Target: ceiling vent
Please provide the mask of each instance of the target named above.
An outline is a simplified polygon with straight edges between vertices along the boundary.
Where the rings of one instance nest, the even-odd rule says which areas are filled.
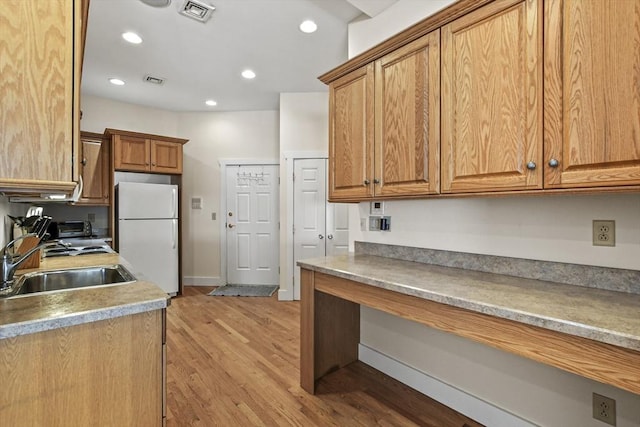
[[[207,4],[201,1],[195,0],[186,0],[182,8],[180,9],[180,13],[191,18],[199,21],[203,23],[210,19],[215,7]]]
[[[147,75],[144,77],[144,81],[150,83],[158,85],[162,85],[164,83],[165,79],[162,78],[149,75]]]

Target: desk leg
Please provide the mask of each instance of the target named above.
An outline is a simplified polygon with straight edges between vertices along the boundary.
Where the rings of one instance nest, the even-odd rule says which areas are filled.
[[[301,322],[300,327],[301,339],[300,380],[302,388],[311,394],[315,393],[315,381],[325,375],[358,360],[358,346],[360,335],[360,305],[325,293],[315,291],[314,280],[314,271],[301,269]]]

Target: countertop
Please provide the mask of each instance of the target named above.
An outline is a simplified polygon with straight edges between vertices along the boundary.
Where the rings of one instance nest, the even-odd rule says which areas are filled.
[[[370,255],[352,254],[310,259],[298,261],[300,267],[369,285],[489,315],[589,339],[629,349],[640,351],[640,295],[636,294],[552,282],[434,265]]]
[[[133,282],[50,292],[0,299],[0,339],[65,327],[154,310],[167,307],[169,299],[167,294],[154,284],[143,280],[138,280]],[[27,272],[108,265],[123,264],[134,276],[139,277],[135,270],[122,258],[117,254],[94,254],[81,256],[46,258],[41,261],[39,268],[19,271],[19,275]]]

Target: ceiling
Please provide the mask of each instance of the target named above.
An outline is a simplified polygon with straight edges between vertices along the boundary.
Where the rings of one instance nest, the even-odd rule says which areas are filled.
[[[347,60],[347,24],[354,19],[365,19],[382,11],[398,0],[199,0],[215,6],[211,19],[203,23],[179,14],[185,0],[172,0],[167,7],[153,7],[138,0],[91,0],[82,81],[82,93],[130,103],[176,111],[237,111],[278,109],[280,93],[325,91],[327,87],[316,78]],[[317,22],[318,30],[311,34],[302,33],[297,26],[306,18]],[[121,36],[126,31],[136,32],[144,41],[136,46],[125,41]],[[249,67],[258,75],[252,81],[242,78],[240,73]],[[163,84],[157,85],[143,80],[148,75],[165,79]],[[123,86],[112,85],[108,80],[114,76],[126,82]],[[205,106],[205,100],[217,101],[217,106]]]

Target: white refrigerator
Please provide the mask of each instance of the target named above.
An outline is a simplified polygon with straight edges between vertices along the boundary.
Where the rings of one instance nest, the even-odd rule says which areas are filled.
[[[141,278],[155,283],[169,294],[174,295],[178,292],[179,281],[178,258],[179,233],[178,228],[178,187],[174,185],[125,182],[120,182],[117,186],[118,246],[118,251],[125,260],[129,262],[137,273],[142,274]]]

